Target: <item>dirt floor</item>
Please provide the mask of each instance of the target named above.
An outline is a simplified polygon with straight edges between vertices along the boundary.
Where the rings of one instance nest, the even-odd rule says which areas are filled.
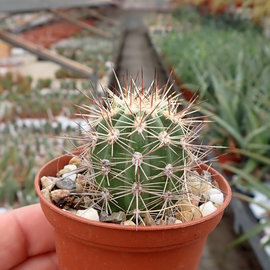
[[[229,207],[225,212],[223,218],[221,222],[213,233],[209,235],[200,264],[199,270],[217,270],[258,270],[262,269],[259,264],[255,256],[250,247],[247,243],[236,248],[230,252],[225,256],[226,246],[238,237],[233,230],[233,216],[232,212]]]
[[[117,74],[121,81],[125,83],[126,74],[127,74],[136,81],[139,86],[142,82],[141,71],[143,71],[143,84],[145,88],[149,87],[154,79],[155,71],[158,75],[158,82],[160,86],[166,85],[167,79],[161,69],[155,56],[153,51],[150,47],[146,37],[146,30],[143,25],[137,13],[130,13],[128,17],[124,22],[126,26],[125,33],[123,48],[121,52],[121,57],[118,66]]]

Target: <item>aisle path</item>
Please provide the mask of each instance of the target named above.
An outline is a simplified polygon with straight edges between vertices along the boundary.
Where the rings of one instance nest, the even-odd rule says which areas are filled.
[[[127,70],[129,75],[133,78],[137,78],[137,82],[140,86],[141,82],[141,70],[143,70],[143,76],[144,74],[143,83],[145,87],[149,87],[154,78],[155,70],[157,71],[159,85],[162,86],[166,84],[166,78],[162,71],[152,50],[149,46],[146,36],[146,30],[143,25],[138,13],[130,13],[126,18],[124,24],[126,24],[126,36],[123,47],[121,59],[119,65],[118,75],[121,81],[125,81]]]

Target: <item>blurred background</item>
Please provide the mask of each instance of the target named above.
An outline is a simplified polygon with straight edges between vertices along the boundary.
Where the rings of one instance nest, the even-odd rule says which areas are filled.
[[[104,88],[117,86],[112,70],[114,69],[121,82],[125,83],[131,76],[142,84],[141,71],[144,71],[143,84],[147,89],[157,73],[159,86],[163,86],[167,81],[174,82],[173,91],[179,92],[186,101],[195,100],[207,122],[203,136],[204,143],[227,146],[226,148],[214,150],[210,158],[216,161],[213,165],[226,176],[233,190],[233,200],[217,230],[211,234],[204,251],[200,269],[269,269],[270,259],[270,0],[158,0],[144,1],[118,0],[112,1],[98,0],[42,0],[0,0],[0,214],[12,209],[38,202],[33,185],[35,175],[42,165],[54,157],[71,150],[80,143],[75,138],[86,130],[86,121],[77,105],[95,106],[82,92],[91,93],[95,96],[102,96]]]

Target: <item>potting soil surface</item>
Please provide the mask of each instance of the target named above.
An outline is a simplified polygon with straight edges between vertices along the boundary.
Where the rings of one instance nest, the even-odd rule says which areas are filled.
[[[25,39],[43,47],[47,48],[51,47],[51,45],[57,42],[62,39],[68,38],[72,36],[78,32],[83,30],[80,27],[63,20],[59,20],[61,21],[54,22],[46,25],[40,26],[22,33],[21,36]],[[91,19],[87,19],[83,20],[80,20],[90,25],[92,25],[94,21]]]

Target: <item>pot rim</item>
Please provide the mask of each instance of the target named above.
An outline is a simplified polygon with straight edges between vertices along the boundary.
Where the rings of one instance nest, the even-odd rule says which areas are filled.
[[[45,205],[49,208],[58,214],[64,216],[73,220],[74,221],[88,225],[99,227],[106,229],[120,230],[125,231],[142,231],[146,232],[153,231],[159,231],[172,230],[190,227],[203,223],[210,220],[224,211],[229,204],[231,199],[232,194],[231,189],[229,184],[224,177],[217,171],[208,165],[204,164],[200,165],[203,169],[207,168],[207,170],[211,172],[211,174],[221,178],[225,188],[223,192],[225,199],[222,205],[214,212],[206,216],[194,221],[177,224],[168,225],[146,226],[125,226],[118,224],[108,223],[97,221],[89,220],[76,215],[67,211],[64,211],[56,206],[52,203],[45,199],[45,198],[41,192],[40,185],[41,172],[47,167],[54,163],[60,159],[65,157],[69,157],[73,158],[74,154],[66,154],[57,157],[44,164],[38,172],[35,178],[34,183],[35,189],[38,196],[44,205]],[[79,152],[75,152],[75,154]]]

